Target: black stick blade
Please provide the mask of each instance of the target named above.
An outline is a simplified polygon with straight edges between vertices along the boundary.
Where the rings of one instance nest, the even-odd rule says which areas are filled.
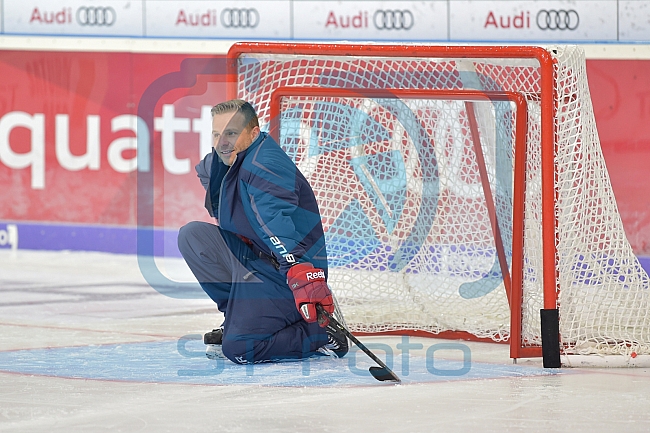
[[[374,366],[369,368],[370,373],[379,381],[392,381],[397,383],[401,383],[400,378],[387,368],[378,367],[374,367]]]

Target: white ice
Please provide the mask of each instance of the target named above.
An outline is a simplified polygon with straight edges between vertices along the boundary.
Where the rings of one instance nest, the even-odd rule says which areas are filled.
[[[385,385],[364,373],[371,364],[360,352],[340,360],[323,360],[245,367],[226,362],[219,364],[204,357],[200,335],[218,324],[221,318],[210,299],[176,299],[158,293],[143,278],[135,256],[92,253],[0,250],[0,432],[141,432],[221,431],[232,432],[521,432],[650,432],[650,371],[646,369],[543,369],[540,359],[522,360],[515,366],[509,358],[507,345],[394,337],[361,337],[383,357],[390,351],[394,371],[404,379],[402,385]],[[179,260],[156,260],[165,274],[179,281],[191,281]],[[400,348],[405,341],[422,349],[412,348],[405,358]]]

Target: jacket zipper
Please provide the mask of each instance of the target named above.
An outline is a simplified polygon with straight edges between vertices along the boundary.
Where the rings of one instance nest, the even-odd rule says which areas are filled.
[[[218,214],[219,226],[221,226],[221,222],[222,220],[221,215],[222,207],[221,202],[223,195],[224,189],[224,185],[226,181],[227,177],[229,173],[232,168],[230,165],[226,173],[226,174],[222,180],[220,187],[220,191],[218,203]]]

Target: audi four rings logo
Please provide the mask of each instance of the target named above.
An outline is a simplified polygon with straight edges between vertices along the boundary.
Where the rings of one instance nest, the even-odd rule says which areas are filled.
[[[542,30],[576,30],[579,24],[579,14],[574,10],[552,10],[540,10],[538,13],[536,18],[538,27]]]
[[[80,7],[76,13],[77,22],[82,26],[112,26],[116,20],[116,11],[111,7]]]
[[[221,17],[221,23],[226,28],[255,28],[259,23],[260,19],[258,11],[253,8],[248,9],[229,8],[222,10]]]
[[[379,30],[408,30],[412,28],[414,24],[414,17],[410,10],[377,10],[373,17],[374,26]]]

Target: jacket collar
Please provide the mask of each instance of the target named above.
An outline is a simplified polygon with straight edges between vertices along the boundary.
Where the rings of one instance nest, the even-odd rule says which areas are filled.
[[[247,156],[247,155],[251,153],[265,140],[268,135],[266,132],[261,132],[258,136],[251,144],[247,149],[243,151],[238,154],[233,166],[237,168],[240,167],[243,161]]]

